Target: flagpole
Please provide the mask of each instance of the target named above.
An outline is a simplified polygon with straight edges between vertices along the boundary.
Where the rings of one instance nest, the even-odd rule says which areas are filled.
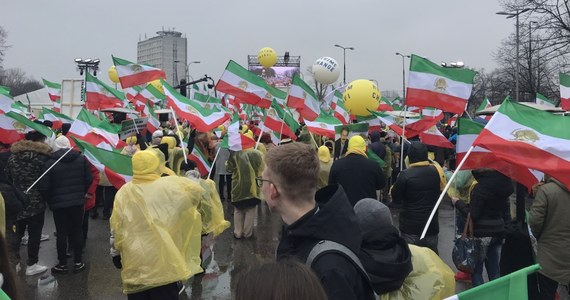
[[[440,195],[438,200],[435,205],[435,206],[430,215],[422,233],[420,237],[420,240],[424,238],[426,234],[430,224],[434,216],[437,211],[440,204],[444,196],[451,185],[457,174],[471,153],[475,146],[471,146],[462,160],[459,164]]]
[[[402,140],[400,144],[401,148],[400,153],[400,173],[403,169],[403,165],[404,159],[403,155],[404,151],[404,147],[405,131],[406,121],[407,105],[405,105],[404,108],[404,121],[402,131]]]
[[[283,119],[280,131],[280,135],[279,136],[280,140],[282,140],[282,133],[285,121]]]
[[[467,110],[464,111],[470,119],[472,122],[473,120],[473,119],[467,111]],[[458,117],[459,119],[459,114]]]
[[[209,172],[207,178],[210,178],[212,172],[214,168],[213,167],[216,162],[216,161],[221,149],[221,146],[219,146],[214,158],[214,160],[211,167]]]
[[[69,148],[66,152],[49,167],[36,181],[32,183],[32,185],[23,193],[28,194],[31,189],[50,171],[62,158],[70,152],[73,148]]]
[[[256,151],[260,142],[260,140],[263,134],[263,131],[265,127],[263,121],[262,124],[259,136],[255,146],[255,149]]]
[[[137,134],[140,134],[138,130],[138,127],[135,121],[135,119],[130,119],[132,120]]]
[[[315,144],[316,148],[320,147],[317,145],[319,144],[317,144],[312,132],[309,132],[311,137],[312,137],[312,140]]]
[[[170,109],[174,118],[176,127],[180,141],[180,142],[183,147],[180,148],[182,148],[184,160],[187,165],[187,157],[186,150],[184,145],[183,138],[181,131],[180,129],[179,131],[179,125],[176,116],[175,112],[172,107],[171,105],[170,108]]]

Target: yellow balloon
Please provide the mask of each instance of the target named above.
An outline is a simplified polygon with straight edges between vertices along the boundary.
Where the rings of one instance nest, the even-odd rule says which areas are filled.
[[[258,53],[258,60],[261,65],[267,68],[272,67],[277,61],[277,54],[274,49],[267,47],[263,47],[265,48],[260,49]]]
[[[108,71],[108,76],[110,80],[114,83],[119,83],[119,78],[118,73],[114,65],[110,67]]]
[[[372,81],[365,79],[358,79],[360,80],[355,80],[349,83],[343,95],[345,106],[352,115],[359,116],[368,116],[372,114],[368,110],[374,111],[378,108],[381,95],[381,93]]]
[[[150,84],[160,92],[163,94],[164,94],[164,90],[162,85],[160,79],[156,79],[158,80],[155,80],[148,83]]]

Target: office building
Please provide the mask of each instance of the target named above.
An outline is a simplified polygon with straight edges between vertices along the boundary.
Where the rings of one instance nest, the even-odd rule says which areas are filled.
[[[172,30],[163,30],[157,32],[157,36],[152,37],[138,42],[137,51],[137,63],[144,64],[164,70],[167,77],[167,82],[173,86],[179,85],[179,80],[186,76],[187,56],[187,41],[186,37],[182,37],[182,33]]]

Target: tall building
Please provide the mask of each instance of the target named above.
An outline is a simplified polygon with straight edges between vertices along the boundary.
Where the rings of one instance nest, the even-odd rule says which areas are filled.
[[[187,39],[182,37],[182,33],[172,30],[163,30],[157,32],[157,36],[138,42],[137,53],[137,62],[161,69],[165,71],[167,78],[167,82],[174,86],[179,85],[179,80],[185,77],[187,62]]]

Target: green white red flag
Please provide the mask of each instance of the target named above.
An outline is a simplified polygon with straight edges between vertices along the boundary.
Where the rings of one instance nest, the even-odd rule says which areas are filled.
[[[565,74],[563,73],[559,73],[560,85],[560,95],[561,99],[560,106],[563,110],[570,111],[570,75]]]
[[[262,121],[264,127],[293,139],[296,141],[297,137],[294,132],[300,127],[298,123],[294,120],[292,116],[286,113],[284,109],[275,101],[273,101],[272,106],[264,111],[264,116]]]
[[[53,124],[53,129],[61,129],[63,123],[67,123],[71,124],[75,121],[74,120],[66,115],[44,107],[42,108],[41,117],[42,119],[51,121]]]
[[[387,99],[386,97],[382,96],[380,100],[378,108],[375,110],[380,111],[392,111],[394,110],[392,102]]]
[[[10,89],[8,87],[0,86],[0,113],[5,113],[11,110],[11,107],[13,103],[13,98],[10,93]]]
[[[488,98],[486,97],[485,97],[482,102],[476,110],[476,112],[479,112],[485,109],[492,107],[492,105]],[[480,117],[488,121],[491,119],[492,115],[482,115]]]
[[[344,104],[344,100],[342,100],[342,96],[339,91],[335,91],[335,96],[336,102],[334,102],[334,108],[333,106],[334,112],[334,117],[335,117],[340,120],[343,124],[347,124],[350,123],[350,114],[346,108]],[[340,96],[340,98],[337,97]]]
[[[74,142],[81,150],[90,163],[98,169],[101,172],[105,174],[109,181],[116,189],[120,189],[127,182],[131,181],[133,175],[132,168],[132,158],[129,156],[120,154],[120,153],[99,148],[96,147],[91,144],[79,139],[73,138]]]
[[[305,119],[311,121],[315,120],[319,115],[321,110],[318,97],[310,86],[300,78],[299,74],[295,73],[292,80],[292,85],[290,86],[289,93],[287,99],[287,106],[297,109],[301,116]]]
[[[380,122],[387,126],[393,131],[401,137],[403,133],[407,139],[419,135],[420,132],[410,128],[410,124],[411,125],[421,120],[421,116],[410,118],[406,118],[406,127],[404,133],[403,130],[404,117],[400,117],[396,116],[383,112],[369,111],[372,115],[369,117],[364,118],[362,117],[358,117],[358,121],[361,122],[363,121],[369,123],[369,126],[373,127],[381,126]],[[368,122],[367,119],[372,119]],[[377,124],[373,122],[379,123]]]
[[[466,108],[469,97],[470,99],[474,79],[476,72],[470,69],[456,68],[444,68],[426,59],[412,54],[410,65],[410,69],[406,97],[406,104],[411,106],[432,107],[455,113],[462,113]]]
[[[226,148],[233,151],[240,151],[245,149],[249,149],[255,147],[256,141],[244,135],[239,132],[240,127],[239,122],[239,116],[236,111],[232,115],[231,123],[227,128],[226,134],[223,139],[221,147]]]
[[[221,99],[219,99],[210,95],[206,92],[200,91],[197,85],[193,85],[192,90],[191,99],[196,101],[196,103],[206,109],[215,109],[220,111],[224,109]]]
[[[305,120],[305,123],[309,132],[316,134],[322,135],[334,139],[335,137],[335,126],[342,125],[342,124],[338,119],[331,115],[324,113],[326,112],[322,112],[315,120],[311,121]]]
[[[419,134],[421,142],[427,145],[437,146],[438,147],[447,148],[451,149],[455,147],[439,130],[436,125],[433,125],[432,127],[427,130],[424,131]]]
[[[31,130],[33,130],[37,131],[47,137],[51,137],[55,134],[54,133],[50,128],[42,124],[34,122],[24,116],[14,112],[9,112],[5,115],[11,118],[16,122],[20,124],[25,126]]]
[[[167,79],[164,71],[160,69],[144,65],[138,64],[113,56],[112,59],[119,77],[122,88],[126,88],[139,85],[143,85],[155,80],[162,79]]]
[[[141,114],[142,114],[143,117],[148,117],[146,128],[151,134],[155,132],[160,126],[160,122],[156,114],[155,113],[150,101],[145,106]]]
[[[68,134],[84,141],[96,147],[100,148],[111,149],[112,147],[119,148],[125,143],[120,140],[118,135],[119,129],[108,122],[104,120],[101,120],[89,113],[86,109],[82,109],[71,126]]]
[[[538,104],[550,107],[556,107],[556,101],[548,99],[547,97],[537,92],[536,94],[536,98],[535,103]]]
[[[88,71],[86,74],[86,83],[85,87],[86,93],[85,107],[90,110],[99,110],[109,108],[124,107],[124,103],[125,97],[123,93],[105,84],[92,75]]]
[[[193,101],[181,95],[172,87],[164,81],[162,81],[166,99],[167,105],[175,110],[178,117],[188,120],[194,129],[195,128],[201,132],[207,132],[217,127],[230,118],[230,115],[226,112],[215,109],[206,109]]]
[[[527,187],[529,190],[542,179],[543,173],[518,164],[511,163],[497,156],[493,152],[479,146],[475,146],[470,155],[464,163],[463,168],[467,170],[481,168],[490,168],[498,171],[520,183]],[[458,134],[456,148],[457,161],[462,161],[467,152],[479,135],[483,130],[485,126],[477,122],[464,118],[459,118]]]
[[[207,176],[209,173],[211,169],[211,165],[206,156],[200,151],[198,147],[193,147],[193,151],[189,154],[187,158],[195,162],[202,176]]]
[[[224,72],[216,85],[216,90],[233,96],[242,103],[254,105],[264,108],[269,108],[274,97],[279,102],[284,103],[287,94],[284,92],[267,84],[264,79],[246,69],[232,60],[230,60]]]
[[[448,119],[447,123],[450,127],[454,127],[456,125],[458,118],[458,114],[456,114],[454,115]]]
[[[506,99],[474,142],[473,146],[480,146],[492,152],[495,156],[508,162],[543,172],[555,178],[570,189],[570,139],[570,118],[525,106]]]
[[[61,97],[61,84],[57,83],[51,82],[42,78],[42,80],[47,89],[50,100],[54,102],[60,99]]]
[[[24,134],[32,130],[24,125],[18,122],[6,115],[3,112],[0,116],[0,142],[4,144],[11,144],[20,140],[24,139]]]

